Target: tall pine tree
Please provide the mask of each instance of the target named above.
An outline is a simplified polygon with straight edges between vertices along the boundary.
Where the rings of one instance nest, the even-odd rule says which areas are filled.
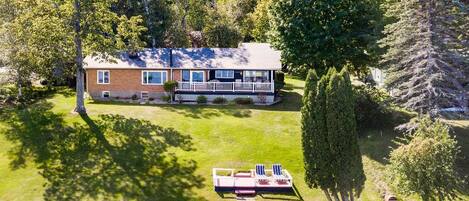
[[[386,37],[380,41],[381,45],[387,48],[387,53],[383,55],[382,64],[389,74],[387,82],[388,86],[393,89],[396,100],[404,106],[419,112],[428,113],[433,110],[437,111],[442,108],[453,107],[467,108],[467,86],[465,90],[463,86],[468,84],[469,73],[466,69],[469,64],[469,47],[467,43],[469,36],[467,30],[469,19],[467,11],[455,0],[430,0],[426,1],[414,0],[389,2],[386,15],[398,21],[385,27]]]

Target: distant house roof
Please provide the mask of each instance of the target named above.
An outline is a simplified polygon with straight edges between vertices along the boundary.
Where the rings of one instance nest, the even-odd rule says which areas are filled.
[[[170,49],[166,48],[155,48],[151,49],[145,49],[138,54],[138,58],[130,58],[128,54],[124,52],[120,54],[116,57],[112,57],[108,60],[105,60],[97,56],[89,56],[84,59],[84,67],[87,69],[95,68],[102,69],[104,68],[109,69],[149,69],[168,68],[170,65]]]
[[[93,57],[89,57],[85,58],[85,68],[105,68],[109,69],[113,68],[132,69],[149,69],[166,68],[170,67],[170,60],[172,57],[172,68],[177,69],[242,69],[265,70],[281,70],[280,51],[274,50],[268,43],[242,43],[239,48],[179,48],[170,50],[166,48],[154,49],[146,49],[139,53],[139,58],[131,59],[126,53],[122,53],[118,58],[113,58],[114,62],[107,61]]]

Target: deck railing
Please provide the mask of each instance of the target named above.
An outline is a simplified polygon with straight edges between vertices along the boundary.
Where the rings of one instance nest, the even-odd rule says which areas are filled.
[[[195,92],[199,91],[228,92],[273,92],[273,87],[272,83],[266,83],[244,82],[178,82],[178,86],[176,90],[179,91],[195,91]]]

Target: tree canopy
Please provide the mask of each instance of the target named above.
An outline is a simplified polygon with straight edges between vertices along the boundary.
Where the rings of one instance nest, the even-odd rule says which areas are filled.
[[[272,16],[272,30],[270,40],[275,47],[282,51],[282,58],[292,71],[306,72],[305,70],[313,68],[320,74],[325,74],[328,68],[335,67],[341,67],[350,64],[354,67],[350,70],[358,70],[367,67],[370,63],[372,59],[371,52],[371,46],[377,39],[377,35],[375,29],[380,18],[378,1],[372,0],[354,0],[336,1],[330,0],[310,1],[280,0],[272,2],[270,13]]]

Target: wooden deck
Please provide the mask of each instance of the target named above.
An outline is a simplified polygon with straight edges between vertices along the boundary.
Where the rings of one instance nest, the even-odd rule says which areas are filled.
[[[271,176],[271,170],[266,170],[267,176],[263,176],[261,177],[256,175],[254,170],[244,171],[236,171],[235,169],[213,168],[213,184],[216,192],[234,192],[237,190],[251,190],[269,192],[289,192],[293,190],[293,181],[291,176],[286,169],[282,171],[284,177],[280,178],[275,178]]]

